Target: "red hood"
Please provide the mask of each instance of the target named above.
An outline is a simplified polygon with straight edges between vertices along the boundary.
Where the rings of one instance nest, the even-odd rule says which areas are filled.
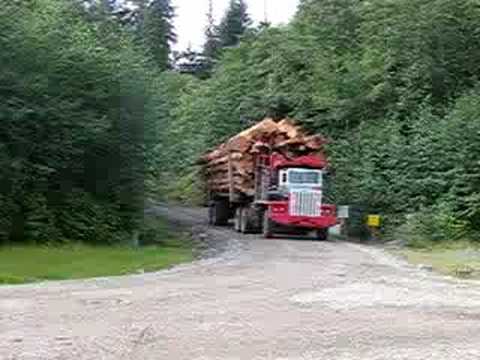
[[[328,166],[328,162],[326,158],[322,155],[311,155],[303,156],[291,159],[287,158],[282,155],[278,154],[273,154],[271,160],[272,168],[276,169],[290,167],[303,167],[315,169],[322,169]]]

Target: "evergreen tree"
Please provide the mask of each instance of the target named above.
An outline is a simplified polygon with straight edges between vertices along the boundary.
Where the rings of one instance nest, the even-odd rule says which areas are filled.
[[[219,36],[221,47],[229,47],[236,46],[251,24],[251,20],[248,11],[247,3],[243,0],[231,0],[225,15],[219,27]]]
[[[205,58],[205,62],[204,67],[206,71],[211,71],[214,65],[219,53],[220,43],[217,24],[216,26],[213,11],[213,4],[212,0],[209,0],[209,10],[207,14],[207,26],[205,32],[205,36],[206,40],[203,49],[203,55]]]
[[[174,9],[171,4],[171,0],[155,0],[149,3],[143,0],[139,2],[139,30],[142,41],[152,57],[157,63],[161,69],[167,69],[170,65],[171,46],[176,40],[176,36],[173,23],[174,13]]]

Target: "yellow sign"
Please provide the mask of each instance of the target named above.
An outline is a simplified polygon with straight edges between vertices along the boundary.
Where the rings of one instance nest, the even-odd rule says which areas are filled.
[[[370,227],[380,227],[381,221],[380,216],[378,215],[369,215],[367,219],[367,225]]]

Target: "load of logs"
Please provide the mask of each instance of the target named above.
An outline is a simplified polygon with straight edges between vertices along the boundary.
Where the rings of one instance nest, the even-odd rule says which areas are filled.
[[[209,190],[218,193],[227,193],[232,190],[240,193],[251,194],[255,186],[255,158],[257,154],[264,154],[279,153],[288,158],[321,152],[326,141],[321,135],[309,135],[291,119],[285,119],[278,122],[268,118],[238,134],[219,146],[213,151],[203,156],[200,161],[207,184]]]

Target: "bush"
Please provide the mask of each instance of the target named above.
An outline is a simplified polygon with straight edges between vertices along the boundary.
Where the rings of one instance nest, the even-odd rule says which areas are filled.
[[[438,205],[431,207],[422,209],[418,212],[407,216],[405,223],[398,228],[396,234],[396,238],[405,239],[409,246],[419,248],[428,247],[439,243],[460,241],[471,238],[471,231],[468,222],[459,219],[458,216],[453,209],[452,205],[446,202],[442,202]]]
[[[55,209],[56,216],[58,220],[58,224],[65,238],[70,240],[93,244],[112,244],[125,242],[129,236],[128,228],[122,222],[119,211],[112,204],[104,203],[100,203],[89,194],[82,191],[74,191],[64,202]]]
[[[18,208],[13,202],[11,198],[0,195],[0,245],[9,241],[11,237],[12,233],[13,223],[15,214],[18,213]]]
[[[41,194],[31,194],[27,196],[25,204],[26,209],[24,213],[25,218],[24,223],[23,240],[37,244],[47,244],[63,242],[67,241],[63,236],[62,232],[57,226],[55,214],[48,206],[47,199]]]
[[[168,201],[179,202],[185,204],[198,206],[206,204],[206,192],[202,177],[197,168],[184,175],[176,177],[175,175],[169,178],[169,183],[164,185],[163,190],[164,197]]]

